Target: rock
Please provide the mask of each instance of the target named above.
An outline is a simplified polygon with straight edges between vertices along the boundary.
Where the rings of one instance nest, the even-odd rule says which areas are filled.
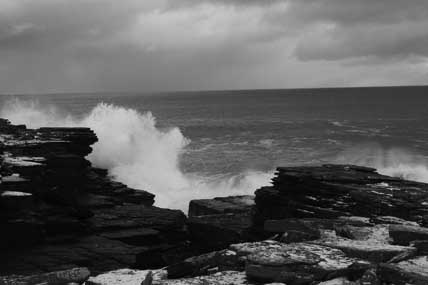
[[[8,285],[27,284],[72,284],[70,283],[82,284],[89,278],[90,274],[89,270],[86,268],[75,268],[66,270],[47,273],[35,275],[27,276],[0,277],[0,284]]]
[[[213,271],[240,271],[244,270],[244,262],[240,259],[236,252],[226,249],[221,251],[213,252],[194,257],[188,258],[183,261],[179,263],[168,266],[166,269],[168,272],[168,278],[174,278],[191,277],[203,275],[207,275]]]
[[[97,276],[91,277],[89,279],[86,283],[88,285],[110,285],[114,284],[127,285],[141,285],[144,280],[146,280],[147,276],[151,274],[152,282],[160,281],[161,280],[166,279],[167,275],[166,271],[162,270],[142,270],[122,269],[112,271],[101,274]]]
[[[0,120],[0,218],[2,225],[2,235],[0,235],[0,254],[7,257],[8,262],[0,262],[0,274],[20,274],[25,275],[83,266],[89,267],[93,273],[133,266],[138,267],[164,266],[184,256],[188,257],[188,234],[185,223],[186,218],[183,212],[153,207],[154,195],[146,191],[133,189],[121,183],[112,181],[107,170],[92,167],[86,156],[92,151],[91,147],[97,140],[95,133],[87,128],[50,128],[28,129],[24,126],[16,126],[5,120]]]
[[[136,257],[140,251],[144,251],[145,248],[131,246],[121,242],[108,239],[97,236],[90,236],[88,237],[80,238],[76,241],[61,242],[57,244],[45,245],[41,245],[18,252],[14,250],[3,252],[3,257],[9,261],[5,264],[2,264],[2,274],[24,273],[29,271],[40,270],[44,272],[48,272],[80,266],[88,267],[93,274],[98,274],[102,272],[119,268],[124,268],[136,266]]]
[[[428,240],[428,228],[420,227],[421,226],[399,225],[390,225],[389,228],[389,233],[393,240],[395,244],[405,245],[409,245],[410,242],[418,240]]]
[[[419,224],[415,222],[409,221],[392,216],[378,216],[370,218],[370,221],[376,224],[393,224],[402,225],[419,226]]]
[[[156,230],[148,228],[134,228],[127,230],[121,230],[101,233],[100,236],[110,239],[115,240],[121,241],[128,244],[138,246],[150,245],[154,244],[158,244],[162,243],[162,238],[160,232]]]
[[[346,225],[362,227],[372,226],[374,225],[370,220],[370,218],[358,216],[340,216],[335,223],[338,226],[342,225]]]
[[[415,247],[417,250],[417,255],[428,255],[428,240],[418,240],[411,242],[411,246]]]
[[[378,276],[377,275],[376,269],[368,269],[359,280],[359,284],[357,283],[359,285],[381,285],[381,283]]]
[[[193,243],[198,244],[203,244],[206,248],[214,250],[224,248],[233,243],[246,241],[257,240],[258,238],[252,231],[253,222],[251,213],[227,213],[225,214],[221,214],[189,217],[188,222],[187,222],[190,235]]]
[[[357,227],[349,225],[343,226],[336,226],[335,229],[336,235],[350,239],[357,240],[366,240],[372,242],[388,244],[390,240],[389,231],[388,227],[384,225],[378,225],[371,227]]]
[[[428,202],[428,184],[408,181],[379,174],[373,169],[349,165],[324,165],[309,167],[279,167],[273,180],[272,186],[257,189],[255,198],[256,224],[261,227],[265,220],[291,218],[319,218],[336,219],[343,216],[360,216],[369,218],[376,216],[394,216],[409,221],[421,221],[423,216],[427,214],[426,206],[424,203]]]
[[[263,282],[274,282],[272,281],[294,284],[299,280],[305,279],[308,283],[317,280],[322,280],[330,274],[335,274],[340,275],[340,271],[344,271],[356,261],[356,259],[346,257],[344,253],[340,250],[318,245],[306,243],[284,244],[271,241],[263,241],[263,242],[236,244],[231,246],[230,249],[236,251],[239,256],[246,256],[247,263],[246,266],[246,272],[248,277]]]
[[[179,232],[183,230],[186,219],[182,211],[176,210],[172,210],[155,207],[149,207],[142,205],[119,205],[112,208],[98,210],[94,210],[94,216],[89,219],[88,221],[95,231],[105,231],[145,227],[154,229],[160,231],[170,230]]]
[[[317,244],[334,248],[342,250],[348,256],[374,262],[386,262],[398,255],[404,254],[410,256],[414,255],[416,253],[416,249],[412,247],[400,246],[374,242],[370,242],[366,240],[355,240],[340,238],[335,238],[333,239],[323,239],[310,242],[316,244]]]
[[[413,256],[416,252],[415,248],[402,246],[390,245],[389,231],[387,225],[377,225],[373,227],[360,227],[346,226],[336,227],[335,232],[327,231],[322,231],[322,238],[311,242],[313,243],[340,249],[345,252],[349,256],[354,257],[373,262],[391,262],[399,260],[402,258]],[[345,239],[343,236],[350,237]]]
[[[318,285],[358,285],[358,283],[350,281],[346,278],[342,277],[338,278],[337,278],[330,280],[318,283]]]
[[[420,285],[424,284],[428,284],[428,256],[423,256],[412,259],[400,262],[397,264],[380,264],[379,269],[379,275],[382,282],[388,282],[399,285],[411,284]]]
[[[32,194],[31,193],[16,191],[4,191],[0,196],[0,207],[5,210],[12,211],[23,209],[30,209],[34,207],[34,198]]]
[[[141,283],[141,285],[152,285],[153,281],[153,275],[152,271],[149,271],[147,275],[146,275],[144,279]]]
[[[265,221],[264,228],[264,232],[277,233],[282,233],[280,241],[287,243],[298,242],[310,240],[314,240],[320,238],[320,232],[317,228],[311,227],[311,223],[307,222],[303,219],[284,219],[282,220],[269,220]]]
[[[220,272],[210,275],[191,278],[180,279],[164,280],[158,281],[153,283],[153,285],[208,285],[206,284],[215,285],[247,285],[256,284],[247,279],[245,272],[229,271],[223,271],[225,272]]]
[[[249,213],[252,209],[255,204],[254,201],[254,196],[247,195],[243,196],[218,197],[213,199],[208,199],[194,200],[190,201],[189,210],[188,217],[197,216],[208,215],[230,213]]]

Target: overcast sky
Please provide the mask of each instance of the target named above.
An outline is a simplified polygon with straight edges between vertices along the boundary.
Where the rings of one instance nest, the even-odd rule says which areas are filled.
[[[0,93],[90,92],[99,91],[139,91],[276,88],[428,84],[428,0],[191,0],[0,0]]]

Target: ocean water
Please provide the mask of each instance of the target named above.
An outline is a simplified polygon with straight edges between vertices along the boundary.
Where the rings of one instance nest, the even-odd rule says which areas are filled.
[[[114,178],[131,186],[156,193],[156,205],[186,209],[189,199],[239,194],[251,194],[258,187],[268,184],[276,166],[305,165],[328,163],[349,163],[377,167],[381,173],[428,182],[428,87],[387,87],[375,88],[226,91],[162,93],[84,94],[65,94],[5,96],[0,96],[0,116],[8,118],[15,123],[23,123],[30,127],[51,126],[88,126],[94,129],[100,140],[94,147],[94,152],[88,157],[94,165],[107,168]]]

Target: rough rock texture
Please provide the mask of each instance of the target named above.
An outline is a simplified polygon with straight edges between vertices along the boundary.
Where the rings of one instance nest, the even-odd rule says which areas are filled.
[[[121,270],[113,271],[90,278],[86,283],[88,285],[110,285],[114,284],[127,285],[206,285],[210,284],[217,285],[244,285],[259,284],[249,281],[244,272],[234,271],[223,271],[208,275],[194,277],[190,278],[172,279],[167,279],[163,270],[150,271],[146,270],[142,271],[126,269]],[[272,283],[269,285],[286,285],[282,283]]]
[[[246,270],[247,276],[253,279],[266,282],[281,282],[294,284],[299,280],[307,280],[308,283],[317,280],[324,280],[328,275],[340,272],[345,272],[345,270],[358,260],[347,257],[342,251],[328,247],[304,243],[287,244],[277,243],[257,243],[255,244],[247,244],[235,245],[233,248],[237,249],[238,254],[247,253],[247,257]]]
[[[96,140],[95,134],[87,128],[45,128],[30,130],[23,126],[15,126],[0,118],[0,217],[2,233],[0,237],[0,275],[14,274],[0,278],[0,284],[19,284],[57,282],[68,281],[80,284],[87,279],[91,269],[91,275],[113,270],[90,278],[87,284],[97,285],[112,284],[141,284],[145,285],[178,284],[265,284],[272,282],[291,285],[306,284],[355,285],[428,284],[428,228],[422,227],[428,225],[428,185],[381,175],[371,168],[346,165],[327,165],[315,167],[295,167],[279,168],[272,186],[258,189],[255,196],[226,197],[191,201],[187,219],[181,211],[153,207],[154,195],[144,191],[131,189],[120,183],[112,181],[105,170],[94,168],[86,158]]]
[[[86,268],[75,268],[71,269],[59,271],[41,274],[28,276],[18,276],[0,277],[0,284],[8,285],[41,284],[80,284],[85,282],[89,278],[90,274],[89,270]]]
[[[416,254],[416,248],[412,247],[392,245],[385,243],[381,240],[368,240],[370,239],[365,240],[349,239],[337,237],[326,237],[320,240],[312,241],[312,243],[326,246],[339,249],[346,253],[347,256],[354,257],[378,263],[381,262],[386,262],[399,255],[412,256]]]
[[[366,217],[379,216],[392,216],[422,224],[427,223],[428,211],[428,184],[409,181],[378,174],[375,169],[349,165],[324,165],[311,167],[280,167],[272,181],[273,186],[260,188],[256,192],[257,221],[261,226],[266,219],[297,218],[334,218],[353,215]]]
[[[96,136],[89,128],[42,128],[34,130],[10,124],[7,120],[0,119],[0,220],[1,224],[0,247],[1,258],[0,267],[0,275],[11,274],[32,274],[83,266],[88,267],[92,273],[126,267],[149,267],[166,265],[178,248],[184,247],[188,238],[185,229],[185,215],[180,211],[152,207],[154,195],[145,191],[132,189],[121,183],[112,181],[105,170],[94,168],[85,157],[92,151],[91,147],[97,140]]]
[[[205,285],[209,284],[216,285],[228,285],[232,284],[236,285],[255,284],[249,282],[244,272],[228,271],[224,271],[222,272],[218,272],[212,275],[202,276],[190,278],[177,279],[165,280],[157,281],[153,282],[153,285]]]
[[[225,249],[220,251],[212,252],[198,256],[188,258],[178,263],[170,265],[166,269],[168,273],[168,277],[171,278],[191,277],[210,274],[214,271],[244,270],[244,262],[236,252],[228,249]]]
[[[400,262],[396,264],[381,264],[379,270],[379,274],[383,281],[390,282],[394,284],[400,285],[411,284],[419,285],[428,284],[428,256],[417,257],[417,258],[404,261]]]
[[[254,196],[231,196],[229,197],[221,197],[212,199],[192,200],[189,205],[189,218],[187,223],[192,243],[201,247],[212,250],[224,248],[233,243],[255,240],[260,240],[261,236],[257,235],[253,230],[253,218]]]
[[[167,275],[166,271],[162,270],[157,270],[153,271],[149,270],[119,269],[117,270],[98,275],[99,276],[90,277],[86,284],[87,285],[111,285],[115,284],[126,285],[141,285],[144,280],[150,275],[153,281],[159,281],[165,279]]]

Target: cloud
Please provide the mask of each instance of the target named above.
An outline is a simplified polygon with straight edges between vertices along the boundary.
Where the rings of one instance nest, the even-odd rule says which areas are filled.
[[[422,82],[427,70],[427,21],[428,1],[370,0],[193,0],[124,0],[120,1],[106,0],[0,0],[0,92],[27,93],[101,91],[138,91],[259,88],[309,87],[339,85],[356,85],[366,82],[393,84],[397,81],[394,71],[413,66],[412,72],[401,74],[401,82]],[[371,67],[374,63],[383,67],[376,70]]]
[[[299,60],[330,60],[334,61],[358,57],[376,57],[395,60],[411,58],[415,56],[427,57],[428,53],[426,48],[428,41],[428,1],[418,0],[414,1],[386,0],[373,1],[365,0],[305,0],[299,1],[290,1],[285,15],[278,15],[272,20],[281,25],[289,24],[300,27],[302,35],[297,42],[295,53]]]

